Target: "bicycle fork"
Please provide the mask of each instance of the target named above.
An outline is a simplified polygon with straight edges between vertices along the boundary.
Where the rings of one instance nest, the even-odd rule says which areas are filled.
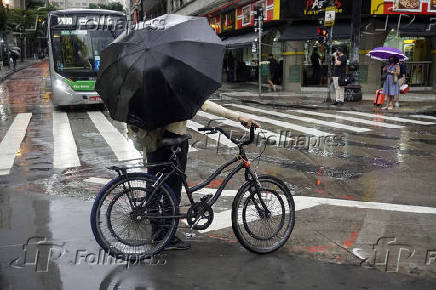
[[[257,211],[257,212],[261,218],[267,218],[271,216],[271,212],[267,207],[261,196],[261,185],[258,177],[256,173],[249,168],[247,168],[245,172],[246,181],[247,180],[255,181],[254,182],[254,187],[255,191],[253,193],[253,185],[250,184],[249,188],[250,194],[249,200],[250,199],[251,199]],[[255,195],[257,195],[258,199],[258,201],[256,201]],[[259,205],[260,202],[260,207]]]

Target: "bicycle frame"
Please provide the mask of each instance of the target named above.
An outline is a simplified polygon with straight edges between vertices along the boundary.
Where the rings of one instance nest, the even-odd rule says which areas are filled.
[[[154,195],[157,191],[169,177],[175,174],[180,177],[187,196],[192,206],[194,202],[192,195],[192,193],[204,188],[208,185],[224,170],[234,163],[240,162],[238,166],[233,169],[225,178],[211,199],[207,200],[207,202],[211,208],[221,195],[222,192],[228,183],[241,169],[245,168],[245,180],[255,180],[255,187],[258,192],[261,186],[256,173],[250,169],[250,163],[247,158],[243,146],[253,142],[253,127],[250,133],[251,138],[249,143],[238,143],[239,154],[229,161],[228,161],[222,165],[210,175],[207,179],[203,180],[200,184],[190,187],[187,182],[186,174],[179,169],[178,166],[177,161],[173,161],[158,163],[152,163],[146,164],[142,167],[129,167],[132,168],[148,168],[159,167],[170,170],[166,173],[159,172],[157,175],[157,180],[153,185],[154,189],[150,196],[143,200],[138,207],[143,207],[143,205],[153,198]],[[125,175],[128,184],[130,188],[130,182],[127,173],[127,168],[121,168],[113,166],[112,169],[116,170],[120,176]],[[166,216],[166,218],[174,218],[178,217],[183,218],[186,216],[180,215],[174,217]],[[133,206],[130,195],[129,195],[129,203]],[[266,207],[262,200],[261,202],[262,206]]]

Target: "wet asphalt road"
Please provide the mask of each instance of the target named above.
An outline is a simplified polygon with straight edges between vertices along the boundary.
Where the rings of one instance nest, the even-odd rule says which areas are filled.
[[[434,288],[436,275],[436,227],[435,170],[436,118],[406,114],[362,112],[338,112],[326,109],[297,111],[290,109],[245,105],[229,99],[216,101],[229,108],[258,116],[270,141],[286,130],[295,139],[287,138],[287,146],[267,146],[258,162],[253,162],[258,172],[274,175],[286,181],[294,193],[297,211],[295,228],[288,243],[274,254],[264,256],[252,255],[239,246],[226,219],[216,221],[208,232],[195,233],[190,251],[166,253],[156,265],[116,265],[93,261],[100,252],[89,227],[89,214],[93,199],[105,181],[115,176],[106,167],[141,155],[127,138],[125,125],[111,120],[106,112],[97,107],[77,108],[53,108],[43,77],[47,75],[47,62],[18,72],[0,86],[0,185],[0,281],[3,289],[70,289],[74,288],[129,289],[197,289],[238,288],[263,289],[268,286],[280,289],[325,288],[329,289]],[[219,144],[193,130],[207,124],[214,116],[200,113],[189,125],[193,140],[187,170],[191,185],[198,183],[235,153],[221,137]],[[225,195],[214,206],[215,213],[225,215],[231,208],[232,196],[243,180],[239,177],[232,180]],[[263,147],[251,145],[248,149],[254,158],[263,151]],[[223,179],[216,179],[210,187],[217,188]],[[225,128],[237,130],[233,123],[227,123]],[[307,135],[320,136],[308,141]],[[180,237],[188,229],[181,228]],[[48,252],[52,256],[47,267]],[[9,163],[11,150],[14,156]]]

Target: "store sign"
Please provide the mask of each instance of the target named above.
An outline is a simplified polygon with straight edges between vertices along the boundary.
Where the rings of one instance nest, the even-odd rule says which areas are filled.
[[[308,19],[308,17],[313,18],[318,18],[320,11],[325,5],[331,2],[328,0],[293,0],[291,1],[282,1],[282,7],[283,13],[285,13],[286,17],[295,18]],[[336,9],[335,12],[336,16],[341,15],[351,15],[353,0],[335,0],[335,5]]]
[[[240,7],[236,9],[236,14],[235,29],[239,29],[252,26],[254,25],[254,12],[255,4],[251,3]],[[264,0],[258,2],[263,6],[264,16],[264,22],[266,22],[280,19],[280,0]]]
[[[418,14],[431,15],[436,14],[436,0],[371,0],[371,14]]]
[[[307,15],[318,15],[320,10],[325,4],[329,2],[328,0],[305,0],[306,4],[306,6],[304,10],[304,14]],[[335,12],[339,14],[343,13],[343,6],[342,2],[344,1],[339,1],[337,0],[335,4],[336,10]]]

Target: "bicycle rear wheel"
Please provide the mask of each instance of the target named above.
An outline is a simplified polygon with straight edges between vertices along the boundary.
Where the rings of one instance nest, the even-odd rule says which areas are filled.
[[[239,189],[232,205],[232,228],[239,242],[247,249],[253,252],[263,254],[272,252],[283,246],[289,238],[295,223],[295,208],[294,201],[290,192],[286,185],[280,180],[272,176],[265,176],[258,176],[261,187],[258,192],[255,187],[255,181],[248,181]]]
[[[92,209],[90,218],[92,230],[96,240],[107,253],[119,259],[134,261],[147,259],[160,252],[173,237],[176,231],[179,219],[174,217],[178,214],[178,204],[173,192],[164,183],[155,194],[150,198],[153,189],[152,185],[156,182],[156,176],[143,173],[132,173],[127,176],[121,176],[114,179],[103,188],[97,196]],[[164,216],[174,216],[168,218]]]

